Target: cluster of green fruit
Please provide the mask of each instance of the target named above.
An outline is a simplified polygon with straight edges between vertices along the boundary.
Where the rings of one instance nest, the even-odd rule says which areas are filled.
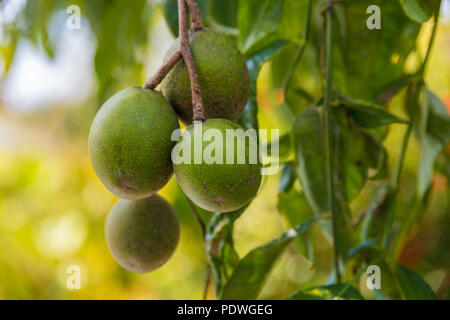
[[[191,124],[192,113],[191,87],[186,64],[181,59],[168,74],[161,84],[162,93],[149,89],[130,87],[117,93],[104,103],[93,121],[89,136],[89,152],[93,167],[100,180],[111,192],[123,199],[117,202],[108,215],[105,227],[106,240],[111,253],[121,266],[131,271],[140,273],[152,271],[166,262],[174,251],[179,240],[179,224],[176,214],[168,202],[156,194],[168,181],[174,171],[181,190],[198,206],[209,211],[230,212],[243,206],[257,193],[261,181],[260,162],[251,165],[248,160],[243,164],[198,164],[192,163],[172,164],[171,153],[176,143],[180,144],[192,142],[182,138],[177,142],[171,140],[172,133],[179,128],[177,116],[189,127],[185,130],[192,131],[197,123]],[[202,125],[202,131],[213,128],[222,132],[224,138],[226,129],[240,129],[235,122],[242,112],[249,95],[249,77],[244,57],[226,36],[210,30],[204,29],[190,34],[189,39],[203,95],[206,120]],[[178,49],[178,40],[168,52],[167,58]],[[208,145],[202,140],[201,144],[204,149]]]

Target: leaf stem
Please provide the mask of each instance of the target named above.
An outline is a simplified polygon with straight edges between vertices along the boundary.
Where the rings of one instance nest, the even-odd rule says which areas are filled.
[[[199,79],[196,67],[194,63],[190,45],[189,40],[187,24],[187,8],[185,0],[178,0],[179,22],[179,29],[180,49],[185,63],[187,67],[191,85],[192,98],[193,112],[193,121],[205,121],[203,102],[202,95],[199,82]]]
[[[326,58],[324,98],[323,118],[324,126],[325,148],[327,179],[328,203],[333,219],[334,260],[336,277],[337,284],[341,282],[341,274],[339,264],[339,251],[337,231],[337,217],[335,205],[334,182],[334,171],[332,157],[332,151],[333,147],[332,142],[331,123],[329,114],[331,110],[332,72],[332,50],[333,32],[332,28],[333,20],[333,4],[330,0],[326,13],[326,45],[325,50]]]

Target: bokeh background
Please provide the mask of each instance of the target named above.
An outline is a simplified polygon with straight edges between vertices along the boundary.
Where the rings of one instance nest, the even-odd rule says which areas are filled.
[[[164,54],[174,39],[163,16],[163,9],[159,1],[113,1],[1,0],[0,8],[0,299],[201,299],[205,280],[206,262],[200,230],[174,179],[159,193],[173,204],[181,222],[181,240],[173,258],[159,270],[145,275],[135,275],[119,267],[108,252],[104,238],[103,228],[107,213],[117,199],[103,187],[93,172],[87,153],[87,137],[91,121],[102,102],[116,91],[132,85],[141,85],[161,64]],[[444,174],[435,174],[430,202],[427,210],[408,236],[408,241],[399,256],[399,262],[421,273],[435,291],[444,292],[450,286],[450,217],[448,180]],[[275,298],[288,295],[300,289],[325,283],[332,266],[332,248],[330,240],[316,230],[316,260],[313,265],[293,247],[288,250],[276,267],[261,295],[262,298]],[[276,208],[278,175],[266,178],[260,194],[236,224],[234,234],[236,249],[241,256],[282,233],[286,228]],[[429,88],[442,98],[450,113],[450,1],[444,0],[440,24],[426,78]],[[284,92],[272,83],[271,64],[266,63],[258,80],[259,119],[261,128],[280,128],[282,132],[287,130],[286,114],[283,110]],[[409,148],[401,181],[402,201],[405,209],[414,192],[413,188],[418,159],[418,147],[413,141]],[[396,158],[404,129],[403,125],[392,125],[385,144],[391,155],[391,166]],[[80,290],[70,290],[66,285],[69,265],[79,265],[82,278]],[[78,4],[81,14],[80,29],[67,29],[68,6]],[[419,51],[425,51],[432,25],[429,21],[422,30],[418,42]],[[398,97],[390,106],[393,113],[402,115]],[[362,191],[361,199],[371,197],[371,186]],[[221,17],[233,26],[233,17]],[[220,18],[213,6],[209,13]],[[207,213],[201,213],[206,222],[209,217]],[[166,8],[166,15],[176,15]],[[206,21],[214,28],[214,20]],[[440,166],[449,167],[444,161]]]

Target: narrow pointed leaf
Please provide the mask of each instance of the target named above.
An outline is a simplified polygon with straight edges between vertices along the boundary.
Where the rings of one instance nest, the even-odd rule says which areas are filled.
[[[421,276],[412,270],[402,266],[398,265],[394,265],[393,269],[393,273],[397,282],[402,298],[408,300],[437,300],[438,298],[429,285],[423,280]]]
[[[251,250],[239,263],[228,282],[224,287],[221,298],[226,300],[235,299],[256,299],[261,291],[275,263],[290,243],[297,237],[308,229],[318,218],[309,220],[291,229],[276,239],[262,246]]]
[[[348,284],[333,284],[335,285],[320,286],[302,290],[298,292],[291,296],[288,300],[364,300],[361,294],[352,286]]]

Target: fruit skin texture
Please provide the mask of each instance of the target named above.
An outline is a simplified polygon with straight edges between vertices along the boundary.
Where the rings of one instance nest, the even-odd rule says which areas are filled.
[[[194,164],[195,156],[195,144],[198,140],[194,141],[195,138],[194,127],[198,125],[197,123],[188,127],[186,131],[190,132],[190,137],[186,137],[185,132],[174,149],[173,153],[182,155],[185,152],[180,150],[189,150],[189,140],[190,142],[190,164],[184,162],[180,163],[174,162],[174,172],[178,183],[183,192],[197,205],[206,210],[213,212],[230,212],[241,208],[255,196],[259,188],[261,181],[261,164],[256,143],[252,146],[247,138],[244,144],[240,145],[235,142],[234,151],[234,164],[229,164],[226,160],[226,129],[243,129],[238,125],[228,120],[222,119],[210,119],[202,124],[202,130],[203,134],[210,129],[218,129],[222,134],[222,142],[223,164],[216,163],[208,164],[203,161],[201,164]],[[212,143],[215,138],[210,141],[205,141],[205,136],[201,144],[204,156],[211,153],[205,151],[205,147]],[[257,162],[253,164],[249,164],[249,152],[254,152],[257,156]],[[245,153],[245,160],[244,164],[238,164],[236,160],[236,155]]]
[[[89,154],[95,172],[104,185],[114,194],[124,199],[141,199],[155,193],[165,185],[173,173],[170,154],[175,142],[171,141],[171,134],[179,125],[175,114],[165,98],[158,92],[137,87],[130,87],[117,93],[105,102],[97,114],[91,126],[89,137]]]
[[[248,71],[244,57],[230,40],[224,35],[208,29],[204,29],[189,35],[193,57],[198,73],[200,86],[202,93],[206,119],[213,118],[222,118],[236,121],[241,114],[247,102],[250,92]],[[186,124],[192,124],[192,103],[190,82],[186,65],[181,59],[163,81],[161,85],[161,90],[175,110],[180,119]],[[167,60],[178,48],[179,42],[178,39],[165,55]]]
[[[119,200],[110,211],[107,218],[105,226],[105,231],[106,241],[109,249],[115,259],[121,266],[130,271],[137,273],[145,273],[156,269],[163,265],[171,256],[175,250],[179,240],[180,228],[178,219],[174,211],[168,202],[157,194],[150,197],[139,200]]]

